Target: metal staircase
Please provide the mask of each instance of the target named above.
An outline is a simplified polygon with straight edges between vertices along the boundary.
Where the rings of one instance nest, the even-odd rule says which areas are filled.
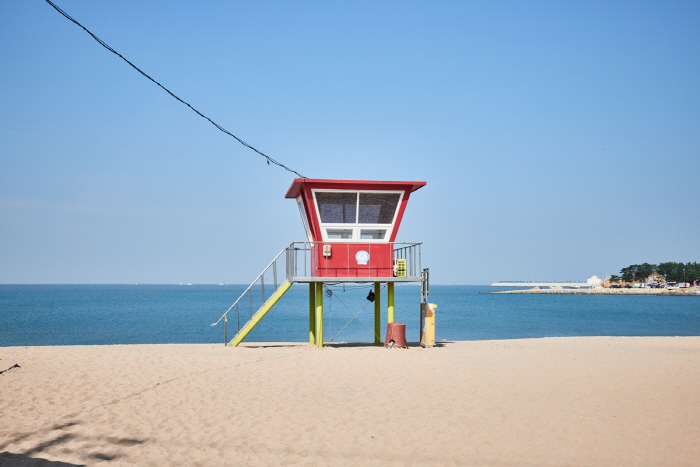
[[[278,270],[277,263],[289,249],[285,248],[281,251],[221,317],[218,321],[210,325],[216,326],[223,321],[224,329],[224,343],[237,347],[293,284],[287,279],[280,283],[278,279]],[[237,331],[233,339],[229,343],[227,337],[229,314],[233,312]],[[268,282],[266,295],[266,276]],[[274,286],[270,294],[270,285]],[[257,307],[257,311],[252,311]]]

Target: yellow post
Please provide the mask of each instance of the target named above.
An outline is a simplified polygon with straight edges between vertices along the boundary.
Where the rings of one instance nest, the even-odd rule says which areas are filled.
[[[435,310],[438,306],[432,303],[421,303],[423,320],[422,327],[420,333],[420,342],[422,347],[433,347],[435,344]]]
[[[310,282],[309,285],[309,344],[314,345],[316,344],[315,335],[315,310],[316,312],[315,296],[316,292],[315,291],[316,286],[314,282]]]
[[[381,333],[381,304],[380,289],[381,283],[375,281],[374,287],[375,299],[374,303],[375,323],[374,329],[375,337],[374,343],[379,344],[382,342],[380,337]]]
[[[387,300],[388,304],[388,314],[387,323],[394,323],[394,282],[388,282],[387,285],[388,296]]]
[[[316,308],[315,318],[316,322],[316,344],[319,348],[323,347],[323,282],[316,282],[316,298],[315,302]]]

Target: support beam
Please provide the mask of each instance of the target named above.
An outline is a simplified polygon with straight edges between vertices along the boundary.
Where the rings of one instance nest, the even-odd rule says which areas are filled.
[[[375,298],[374,305],[374,317],[375,321],[374,326],[374,332],[375,336],[374,343],[379,345],[381,342],[381,297],[380,293],[381,287],[381,282],[375,282],[374,287]]]
[[[315,320],[316,304],[315,300],[316,290],[316,283],[312,281],[309,285],[309,344],[314,345],[316,344],[315,333]]]
[[[243,340],[252,330],[293,284],[287,281],[286,281],[275,291],[265,303],[253,316],[250,320],[238,333],[229,344],[235,347],[239,345]]]
[[[388,314],[387,323],[394,323],[395,308],[394,305],[394,282],[387,282],[387,292],[388,296],[387,300],[388,306]]]
[[[316,344],[318,348],[323,347],[323,282],[316,282],[316,298],[315,302],[316,306],[315,318],[316,326]]]

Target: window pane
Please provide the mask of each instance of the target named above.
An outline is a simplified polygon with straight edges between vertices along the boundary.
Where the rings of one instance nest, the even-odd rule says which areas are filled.
[[[327,233],[327,239],[352,239],[353,229],[326,229]]]
[[[356,223],[357,198],[357,193],[348,193],[316,192],[315,195],[322,223]]]
[[[359,220],[359,224],[391,224],[393,220],[400,198],[400,194],[396,193],[360,193]]]
[[[386,230],[384,229],[362,229],[360,237],[362,239],[385,239]]]

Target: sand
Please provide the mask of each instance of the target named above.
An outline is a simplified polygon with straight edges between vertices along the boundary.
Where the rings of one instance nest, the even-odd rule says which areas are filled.
[[[0,373],[0,465],[87,466],[471,466],[700,466],[700,337],[573,337],[497,341],[447,342],[436,348],[385,349],[372,346],[339,346],[320,349],[302,344],[245,344],[237,349],[218,345],[173,345],[0,347],[0,358],[15,361],[19,366]]]

